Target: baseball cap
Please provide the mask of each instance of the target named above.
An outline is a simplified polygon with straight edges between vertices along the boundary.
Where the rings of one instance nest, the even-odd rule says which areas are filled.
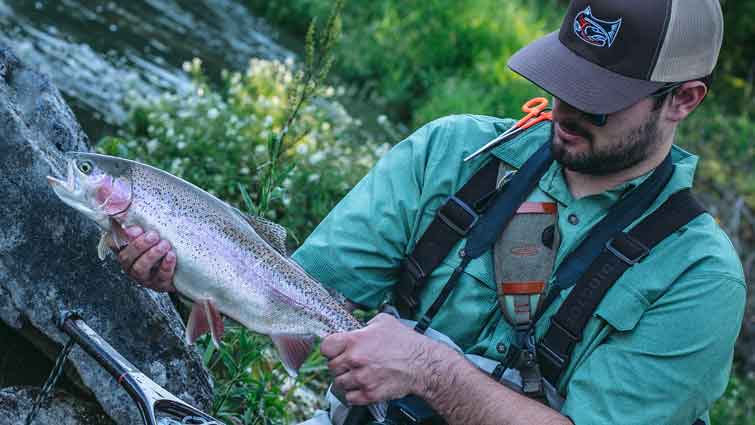
[[[516,52],[507,62],[510,68],[554,96],[582,111],[597,114],[609,114],[626,108],[671,82],[680,82],[704,77],[710,74],[715,66],[723,39],[723,18],[719,0],[572,0],[560,29],[535,41]]]

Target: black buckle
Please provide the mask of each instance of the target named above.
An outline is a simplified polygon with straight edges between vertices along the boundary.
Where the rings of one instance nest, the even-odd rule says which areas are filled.
[[[466,236],[471,229],[477,222],[479,219],[479,215],[467,204],[456,196],[450,196],[443,205],[438,209],[437,216],[453,230],[462,236]],[[450,202],[453,202],[471,217],[471,223],[463,227],[456,223],[449,217],[445,215],[443,211]]]
[[[580,339],[561,325],[555,320],[551,320],[550,327],[541,341],[537,348],[537,354],[543,357],[552,364],[546,365],[540,364],[544,369],[544,375],[547,370],[549,372],[554,369],[558,370],[559,375],[568,360],[572,348]],[[547,345],[548,337],[551,332],[557,332],[561,334],[560,336],[566,336],[570,341],[565,348],[564,356]]]
[[[427,275],[421,266],[414,257],[410,253],[405,259],[403,267],[411,276],[415,282],[423,279],[427,277]]]
[[[605,248],[614,255],[628,265],[631,266],[638,263],[648,255],[650,251],[648,247],[636,239],[625,233],[623,233],[618,237],[621,237],[621,243],[627,243],[629,249],[633,250],[639,253],[631,258],[626,254],[613,245],[617,238],[616,237],[612,238],[605,244]]]

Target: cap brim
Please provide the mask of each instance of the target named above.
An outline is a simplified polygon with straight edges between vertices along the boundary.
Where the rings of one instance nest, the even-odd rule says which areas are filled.
[[[579,56],[560,42],[557,31],[538,39],[520,50],[509,59],[508,67],[559,99],[584,112],[600,114],[608,114],[625,109],[664,86],[664,82],[654,82],[626,77],[603,68]]]

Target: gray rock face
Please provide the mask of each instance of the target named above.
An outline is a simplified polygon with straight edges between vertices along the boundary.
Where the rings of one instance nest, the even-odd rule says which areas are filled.
[[[79,425],[110,425],[114,424],[97,404],[83,401],[62,391],[54,391],[35,418],[32,424]],[[38,389],[15,387],[0,389],[0,422],[9,425],[24,425],[27,413],[31,410],[32,403],[38,393]]]
[[[211,403],[211,382],[198,354],[183,343],[183,326],[168,297],[139,287],[128,280],[114,261],[99,262],[95,251],[99,233],[95,225],[73,210],[64,206],[47,186],[46,175],[52,175],[51,167],[63,170],[63,152],[73,150],[90,150],[87,139],[69,108],[46,76],[24,66],[7,47],[0,45],[0,201],[0,318],[9,326],[18,330],[52,358],[68,338],[55,326],[59,309],[79,310],[85,321],[117,350],[156,382],[186,401],[205,410]],[[71,354],[72,375],[94,395],[106,413],[119,424],[139,423],[139,416],[129,397],[105,371],[77,346]],[[0,351],[13,347],[0,347]]]

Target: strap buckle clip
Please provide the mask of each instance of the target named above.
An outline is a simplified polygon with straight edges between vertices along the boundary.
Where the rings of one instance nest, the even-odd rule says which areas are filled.
[[[540,366],[545,369],[544,375],[550,375],[551,371],[556,372],[556,377],[560,376],[560,374],[569,358],[569,354],[566,355],[559,353],[548,345],[548,340],[547,336],[542,339],[538,345],[537,353],[542,359],[547,360],[549,364],[544,364],[541,362]],[[568,347],[573,345],[580,341],[580,338],[574,335],[555,320],[551,320],[550,328],[546,334],[551,334],[555,331],[562,336],[564,336],[569,340],[562,348],[562,353],[569,353],[570,351]]]
[[[437,215],[444,223],[461,236],[466,236],[471,229],[477,222],[479,219],[479,215],[472,208],[459,198],[453,195],[448,197],[446,201],[438,210]],[[459,208],[470,216],[471,220],[468,224],[455,222],[452,218],[446,215],[444,211],[451,203],[456,204]]]
[[[625,233],[622,232],[619,236],[612,238],[605,244],[605,248],[614,255],[629,266],[636,264],[643,260],[650,252],[649,248],[641,242]],[[622,250],[613,244],[616,242],[620,242],[624,249]],[[626,252],[630,250],[630,254]]]

